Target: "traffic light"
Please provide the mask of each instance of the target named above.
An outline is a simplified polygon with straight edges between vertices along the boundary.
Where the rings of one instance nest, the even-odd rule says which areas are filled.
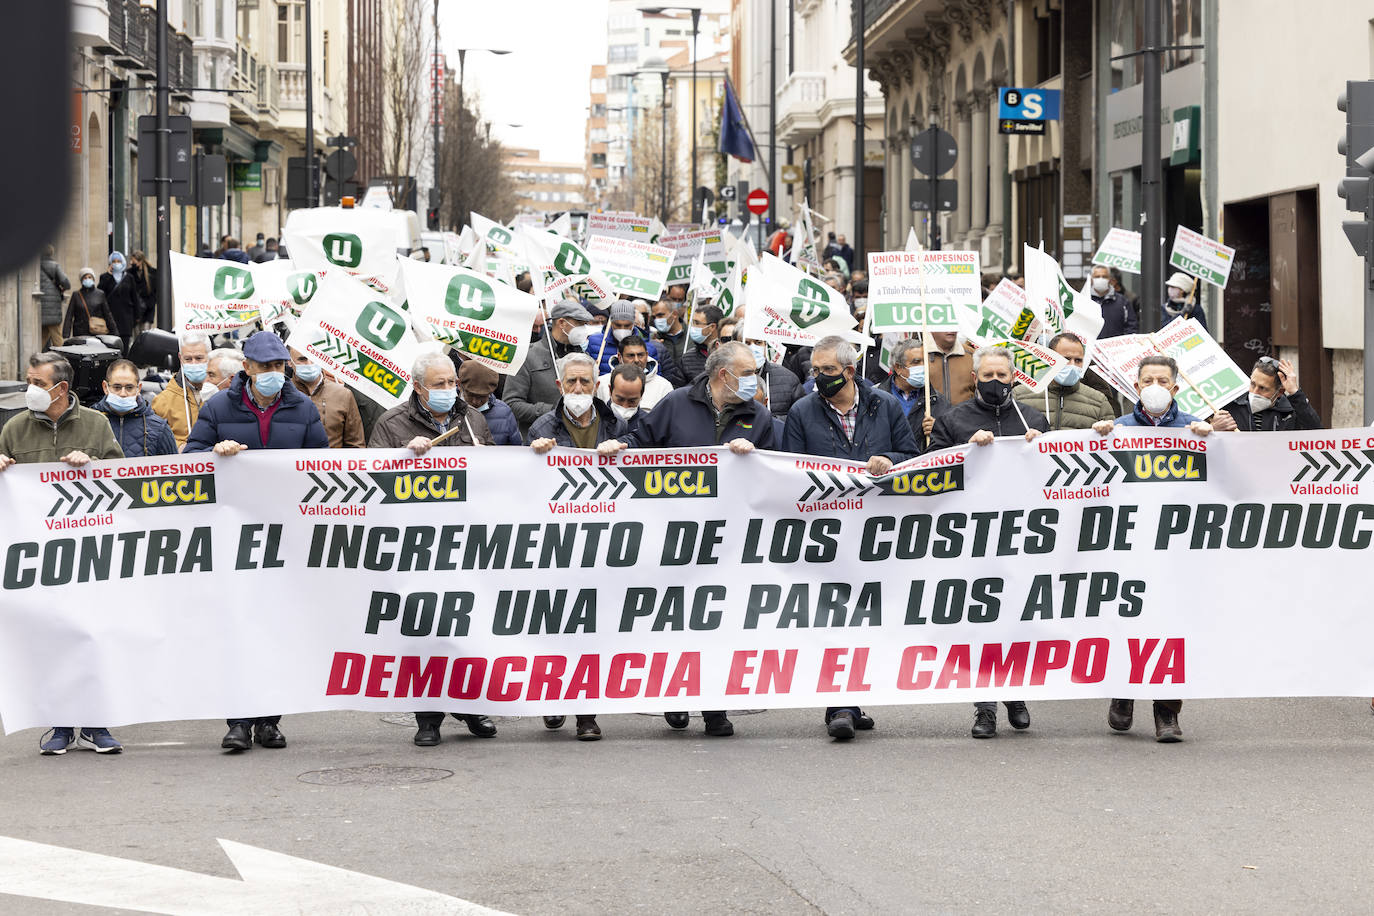
[[[427,227],[431,230],[440,230],[440,216],[438,207],[432,207],[427,210]]]
[[[1338,141],[1337,150],[1346,160],[1346,176],[1339,184],[1337,194],[1345,200],[1346,209],[1359,214],[1362,218],[1342,221],[1342,228],[1357,254],[1366,260],[1366,275],[1370,288],[1374,288],[1374,80],[1347,81],[1345,91],[1338,96],[1337,107],[1348,115],[1345,135]]]

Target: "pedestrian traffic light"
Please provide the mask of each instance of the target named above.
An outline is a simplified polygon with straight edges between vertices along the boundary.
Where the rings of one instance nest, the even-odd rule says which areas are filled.
[[[1346,131],[1337,144],[1337,150],[1346,160],[1346,177],[1338,184],[1338,195],[1345,200],[1346,209],[1360,214],[1361,218],[1342,222],[1342,227],[1356,253],[1366,260],[1367,277],[1374,277],[1370,270],[1374,265],[1374,80],[1347,81],[1345,91],[1338,96],[1337,107],[1347,115]]]
[[[432,207],[427,210],[427,227],[431,230],[440,230],[440,224],[439,208]]]

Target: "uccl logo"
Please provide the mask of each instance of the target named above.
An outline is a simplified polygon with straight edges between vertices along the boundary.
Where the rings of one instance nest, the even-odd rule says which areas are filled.
[[[242,268],[226,266],[219,269],[215,275],[214,284],[214,296],[220,300],[240,300],[247,299],[254,294],[254,286],[250,272]]]
[[[305,305],[311,300],[318,287],[318,276],[313,272],[292,273],[288,281],[288,287],[294,302],[298,305]]]
[[[794,323],[800,328],[804,329],[823,321],[830,316],[829,295],[828,289],[808,277],[798,282],[797,293],[792,300],[791,316]]]
[[[401,341],[407,330],[407,323],[405,318],[387,305],[378,301],[368,303],[361,312],[357,321],[356,328],[362,337],[383,350],[391,350]]]
[[[452,315],[476,321],[484,321],[491,317],[496,307],[496,301],[493,289],[488,283],[475,277],[459,274],[451,279],[445,296],[445,308]]]
[[[363,252],[361,240],[357,235],[349,233],[332,233],[324,236],[323,241],[324,252],[327,259],[334,265],[349,269],[357,268],[361,261]]]
[[[562,275],[586,274],[590,265],[589,261],[576,246],[571,243],[565,242],[561,246],[554,262],[554,266]]]

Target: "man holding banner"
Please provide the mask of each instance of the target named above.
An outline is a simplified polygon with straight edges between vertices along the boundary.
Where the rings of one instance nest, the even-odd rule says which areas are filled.
[[[556,383],[555,361],[573,353],[585,352],[590,337],[593,318],[590,312],[575,300],[564,299],[551,308],[548,342],[541,346],[532,346],[524,363],[514,375],[508,378],[502,397],[515,414],[523,436],[537,419],[551,410],[559,396]]]
[[[919,445],[901,407],[891,395],[876,389],[868,380],[856,379],[857,361],[854,346],[839,336],[826,336],[814,344],[811,363],[816,390],[800,399],[787,415],[782,450],[793,453],[865,462],[869,475],[884,475],[896,465],[920,453]],[[874,720],[856,706],[827,708],[824,719],[829,736],[838,740],[853,739],[857,729],[872,729]]]
[[[1012,393],[1012,355],[1006,348],[982,347],[972,354],[975,393],[971,399],[955,406],[934,422],[930,442],[930,450],[952,447],[967,442],[982,446],[990,445],[996,437],[1022,435],[1028,442],[1049,429],[1046,418],[1034,407],[1018,405]],[[975,706],[975,722],[971,733],[973,738],[991,738],[996,736],[996,703],[979,701]],[[1016,730],[1025,730],[1030,724],[1028,709],[1023,701],[1005,702],[1009,722]]]
[[[286,386],[285,369],[291,357],[283,341],[270,331],[258,331],[242,347],[246,365],[224,394],[205,403],[183,451],[187,453],[211,451],[222,457],[231,457],[246,449],[283,449],[328,448],[329,442],[313,402],[293,386]],[[228,729],[220,747],[236,752],[249,750],[255,742],[265,748],[285,748],[286,740],[279,728],[280,715],[227,719]]]
[[[1248,396],[1238,399],[1217,412],[1211,421],[1215,430],[1272,431],[1310,430],[1323,428],[1321,419],[1299,387],[1296,368],[1289,360],[1276,360],[1271,357],[1260,357],[1251,372]]]

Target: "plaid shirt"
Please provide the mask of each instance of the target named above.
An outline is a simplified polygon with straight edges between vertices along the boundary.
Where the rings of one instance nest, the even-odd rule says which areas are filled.
[[[852,444],[854,437],[857,420],[858,397],[856,396],[854,402],[847,411],[841,411],[827,400],[827,405],[837,414],[841,427],[845,434],[847,440]]]

